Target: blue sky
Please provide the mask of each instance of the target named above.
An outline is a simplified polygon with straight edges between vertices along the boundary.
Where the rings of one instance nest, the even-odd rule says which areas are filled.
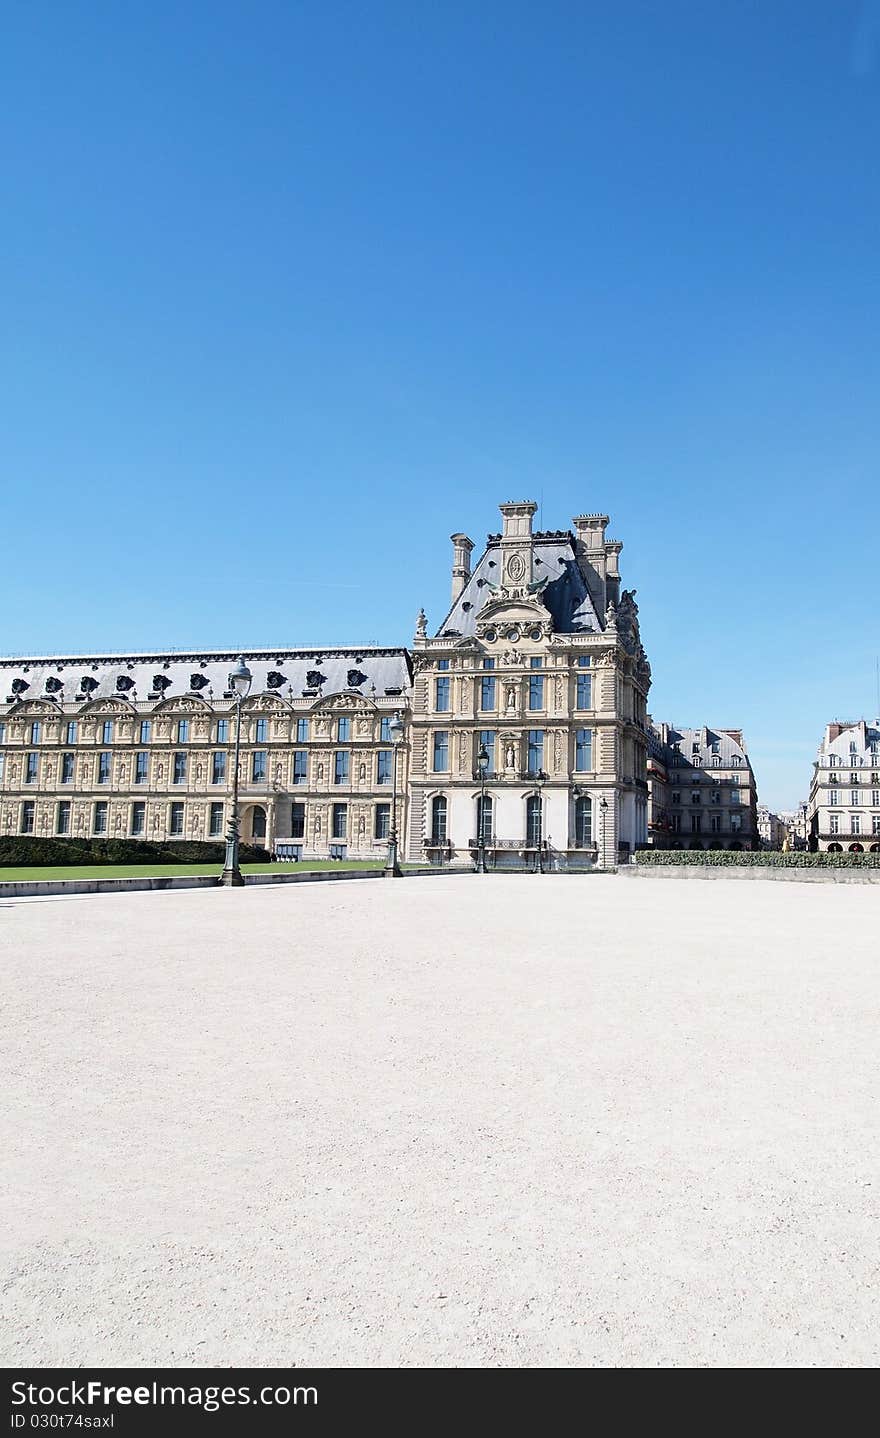
[[[876,710],[880,416],[880,5],[874,0],[578,0],[387,3],[137,0],[124,4],[19,2],[4,7],[0,136],[0,470],[3,482],[3,652],[409,641],[420,603],[435,624],[446,610],[452,531],[482,540],[504,498],[540,498],[544,528],[564,528],[582,510],[609,512],[627,586],[637,587],[656,718],[745,728],[763,800],[784,807],[806,794],[811,759],[825,721]]]

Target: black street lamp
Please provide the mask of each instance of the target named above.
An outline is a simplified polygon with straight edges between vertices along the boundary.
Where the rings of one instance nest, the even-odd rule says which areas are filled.
[[[225,865],[219,882],[225,886],[244,886],[244,880],[239,865],[239,831],[238,808],[239,768],[242,702],[249,692],[252,680],[252,674],[245,664],[243,656],[239,656],[235,667],[228,676],[228,687],[232,692],[236,705],[236,726],[232,800],[226,843]]]
[[[384,872],[385,877],[402,877],[398,854],[397,809],[397,760],[398,750],[404,735],[404,724],[398,711],[389,726],[392,743],[392,811],[386,862]]]
[[[538,831],[537,835],[538,857],[538,872],[544,874],[544,835],[543,812],[543,787],[548,777],[543,769],[539,769],[535,777],[538,789]]]
[[[485,874],[487,870],[486,865],[485,842],[486,808],[485,782],[489,763],[489,755],[484,743],[478,751],[477,760],[481,788],[480,793],[477,871]]]
[[[606,798],[603,794],[599,803],[601,826],[601,856],[600,866],[603,870],[606,866],[605,857],[605,838],[606,816],[608,808],[608,803]]]

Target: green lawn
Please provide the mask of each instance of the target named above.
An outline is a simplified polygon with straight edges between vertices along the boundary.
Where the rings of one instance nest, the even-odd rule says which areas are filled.
[[[142,865],[103,865],[36,867],[0,867],[0,882],[57,879],[121,878],[220,875],[222,865],[174,864]],[[383,862],[376,860],[317,861],[292,863],[242,864],[243,874],[286,873],[334,869],[338,871],[381,869]]]

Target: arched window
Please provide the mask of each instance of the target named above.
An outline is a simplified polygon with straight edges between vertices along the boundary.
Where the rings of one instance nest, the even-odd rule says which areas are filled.
[[[592,799],[588,796],[579,796],[575,803],[575,847],[582,848],[590,846],[592,842]]]
[[[431,844],[438,845],[446,843],[447,837],[447,800],[445,796],[439,795],[432,800],[431,813]]]
[[[476,801],[477,823],[477,838],[482,840],[484,844],[490,843],[492,836],[493,802],[491,796],[479,796]]]
[[[254,808],[252,822],[252,837],[255,839],[263,839],[266,835],[266,811],[262,808],[258,806]]]
[[[539,847],[542,837],[542,801],[539,795],[531,795],[526,802],[526,843],[528,847]]]

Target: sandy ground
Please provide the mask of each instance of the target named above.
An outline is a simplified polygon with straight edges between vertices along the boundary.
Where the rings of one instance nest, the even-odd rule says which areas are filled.
[[[870,887],[537,876],[479,876],[5,902],[0,904],[4,1210],[1,1362],[41,1365],[646,1366],[865,1366],[880,1362],[878,1111],[879,893]]]

